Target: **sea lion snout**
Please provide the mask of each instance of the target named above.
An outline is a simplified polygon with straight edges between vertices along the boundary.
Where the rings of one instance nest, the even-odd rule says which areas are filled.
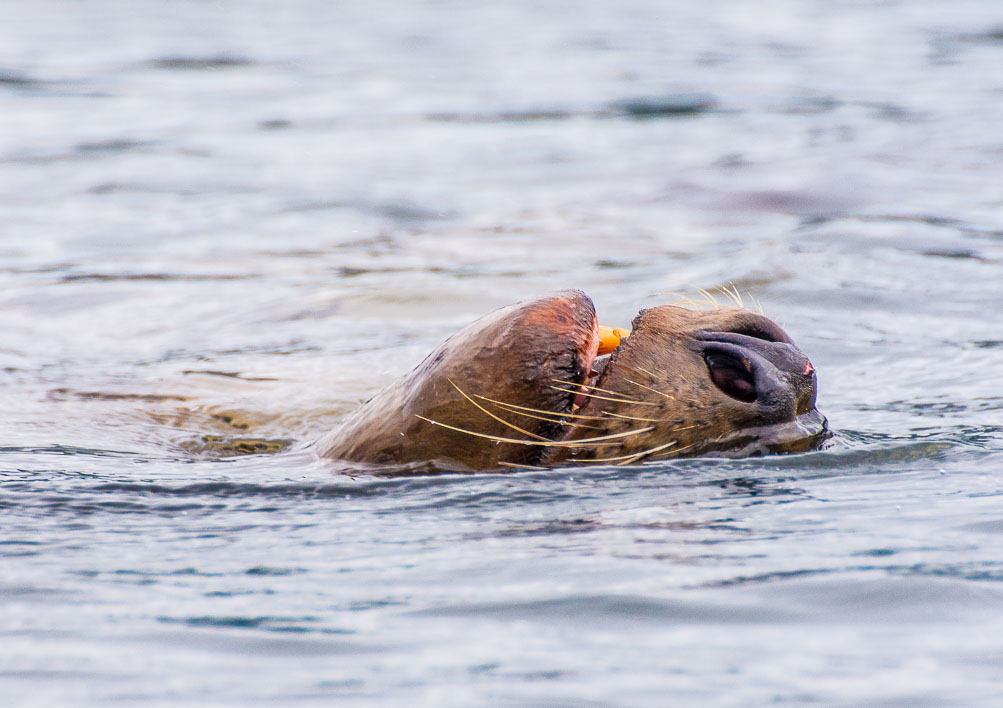
[[[569,446],[552,451],[546,459],[550,464],[587,461],[625,463],[687,455],[744,455],[812,449],[829,435],[825,418],[814,409],[817,384],[813,365],[778,324],[762,315],[743,309],[694,310],[665,304],[639,312],[630,335],[610,356],[593,388],[594,393],[578,412],[591,427],[576,425],[561,439]],[[600,446],[572,448],[570,444],[583,438],[594,438],[596,421],[601,421],[602,431],[620,436]]]
[[[768,412],[772,409],[772,418],[778,420],[805,413],[814,408],[817,391],[817,380],[814,369],[806,355],[792,341],[777,341],[735,332],[701,331],[695,335],[708,368],[711,380],[722,392],[741,402],[758,405]]]

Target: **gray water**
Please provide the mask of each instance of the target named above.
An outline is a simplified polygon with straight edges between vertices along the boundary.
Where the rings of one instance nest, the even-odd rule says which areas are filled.
[[[1003,684],[1003,4],[987,1],[547,2],[201,2],[12,0],[0,21],[0,686],[4,705],[356,704],[481,705],[997,705]],[[730,283],[783,325],[811,357],[820,375],[819,405],[837,434],[827,450],[801,455],[495,474],[392,477],[353,475],[314,456],[309,444],[461,326],[498,306],[564,287],[589,291],[605,325],[626,327],[638,309]]]

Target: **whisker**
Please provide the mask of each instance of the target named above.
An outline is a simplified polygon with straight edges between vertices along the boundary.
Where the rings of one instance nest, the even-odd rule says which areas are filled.
[[[675,397],[658,390],[654,388],[629,379],[628,378],[628,383],[630,383],[662,396],[669,400],[676,400]]]
[[[537,466],[506,462],[503,461],[498,463],[501,466],[507,467],[515,469],[534,471],[543,471],[547,468]]]
[[[447,379],[452,386],[467,400],[480,410],[492,418],[502,423],[502,424],[519,432],[539,440],[549,441],[547,438],[523,429],[505,420],[489,411],[474,400],[468,395],[451,379]]]
[[[681,292],[677,291],[655,291],[648,293],[648,297],[661,296],[661,295],[672,296],[676,297],[677,301],[689,299],[689,296]]]
[[[683,307],[689,309],[702,309],[703,305],[711,306],[712,302],[709,300],[698,301],[691,297],[682,293],[674,291],[663,291],[652,293],[652,295],[670,295],[677,298],[675,302],[671,303],[672,306]]]
[[[744,309],[745,305],[741,294],[735,285],[731,282],[731,287],[736,299],[738,307]]]
[[[605,416],[628,420],[650,422],[670,422],[663,419],[657,419],[645,418],[614,413],[608,411],[604,411]]]
[[[732,282],[727,286],[719,286],[717,289],[721,294],[728,298],[735,307],[741,309],[744,307],[741,296],[737,289]]]
[[[695,447],[698,443],[692,443],[692,444],[673,450],[672,450],[667,453],[662,453],[657,455],[653,455],[653,457],[666,457],[671,455],[675,455],[680,453],[691,448]]]
[[[675,422],[671,419],[657,419],[624,415],[610,412],[606,412],[606,415],[620,419],[629,420],[640,422],[667,423]],[[692,429],[698,427],[697,425],[690,425],[692,426],[675,427],[670,431],[673,432]]]
[[[720,309],[720,305],[711,292],[703,288],[696,287],[697,292],[698,292],[710,301],[716,311]]]
[[[596,442],[622,438],[640,434],[654,430],[655,426],[648,426],[648,427],[602,436],[590,438],[585,438],[574,441],[562,441],[554,444],[559,446],[574,447],[583,442],[592,444]]]
[[[650,376],[654,379],[657,378],[656,374],[655,374],[649,370],[643,367],[638,367],[638,370]]]
[[[577,394],[588,397],[620,403],[635,405],[652,405],[656,406],[661,404],[652,402],[636,401],[627,399],[596,395],[596,394],[585,393],[571,389],[562,388],[557,386],[551,386],[552,389],[564,392]]]
[[[652,453],[677,444],[677,441],[671,441],[662,445],[636,453],[625,455],[615,456],[603,458],[591,458],[586,462],[618,462],[618,464],[627,464],[640,458]]]
[[[494,404],[513,414],[560,425],[575,425],[576,427],[592,429],[600,429],[600,427],[571,421],[567,421],[556,418],[552,418],[523,411],[510,409],[504,403]],[[600,419],[595,417],[587,416],[579,416],[591,419],[593,418]]]
[[[650,296],[656,296],[663,295],[672,296],[677,299],[669,305],[699,310],[706,308],[717,310],[723,309],[723,305],[710,290],[691,284],[686,284],[703,296],[702,300],[678,291],[655,291],[647,294]],[[725,286],[716,286],[713,290],[727,297],[731,307],[731,303],[738,309],[746,309],[744,298],[732,282]]]
[[[605,441],[639,434],[653,430],[654,426],[609,435],[582,439],[574,441],[543,441],[515,439],[481,433],[439,422],[416,413],[416,417],[433,425],[437,425],[444,428],[497,442],[504,442],[527,445],[562,447],[597,447],[615,443],[606,443]]]
[[[671,441],[669,442],[646,450],[639,453],[632,458],[624,460],[618,463],[620,465],[626,465],[639,460],[652,454],[673,446],[677,444],[677,441]]]
[[[625,395],[618,391],[605,389],[587,384],[568,381],[554,378],[556,379],[550,379],[554,382],[572,386],[581,386],[585,388],[610,394],[626,398]]]
[[[522,411],[526,411],[563,418],[567,417],[572,418],[590,420],[606,420],[601,416],[592,416],[569,413],[558,413],[504,402],[489,398],[479,394],[474,394],[475,397],[493,404],[511,409],[516,409]],[[553,422],[559,422],[557,419]]]

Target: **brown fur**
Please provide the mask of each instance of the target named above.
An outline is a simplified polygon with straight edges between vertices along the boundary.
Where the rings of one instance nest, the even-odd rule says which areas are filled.
[[[385,464],[441,459],[450,460],[473,469],[497,468],[501,462],[531,465],[542,459],[543,445],[503,443],[452,430],[448,426],[464,428],[489,436],[541,442],[560,434],[560,423],[523,417],[517,422],[520,432],[491,417],[462,394],[467,393],[528,405],[559,413],[570,413],[574,395],[550,388],[554,378],[583,381],[592,359],[586,350],[597,336],[595,312],[591,300],[581,291],[565,291],[503,308],[478,320],[451,337],[409,374],[371,399],[319,443],[320,454],[331,458]]]
[[[319,453],[325,457],[385,465],[437,460],[472,469],[565,464],[577,462],[627,463],[675,456],[712,453],[736,454],[807,449],[825,435],[825,420],[814,410],[815,376],[809,361],[778,326],[763,316],[744,310],[695,311],[667,305],[642,311],[634,321],[632,334],[614,353],[594,387],[583,386],[597,346],[597,327],[593,302],[581,291],[563,291],[497,310],[456,333],[407,376],[375,396],[319,442]],[[721,350],[739,352],[727,361],[734,367],[746,366],[762,389],[753,403],[738,401],[715,385],[706,353]],[[576,396],[585,396],[580,409],[573,409]]]
[[[583,461],[635,462],[644,459],[738,451],[757,442],[750,438],[764,427],[781,426],[815,410],[815,378],[813,368],[786,333],[764,316],[745,310],[696,311],[675,306],[661,306],[640,312],[634,321],[631,336],[612,354],[610,362],[594,386],[617,393],[603,398],[588,398],[577,413],[587,415],[602,415],[609,419],[603,430],[612,434],[647,425],[653,429],[639,436],[624,437],[601,448],[557,448],[546,456],[547,464]],[[724,394],[710,381],[697,334],[704,331],[751,332],[774,339],[776,354],[789,359],[784,375],[789,385],[781,388],[770,406],[744,404]],[[795,431],[778,430],[765,447],[746,452],[789,451],[812,444]],[[595,431],[575,428],[565,434],[564,442],[593,437]]]

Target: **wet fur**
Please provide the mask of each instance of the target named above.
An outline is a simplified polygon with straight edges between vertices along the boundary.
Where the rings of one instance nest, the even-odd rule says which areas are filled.
[[[741,432],[771,426],[814,406],[814,391],[791,389],[791,400],[770,415],[729,398],[712,384],[695,336],[702,330],[758,332],[771,341],[794,344],[780,328],[760,314],[742,309],[722,308],[710,293],[705,293],[708,312],[667,305],[644,310],[634,319],[632,335],[616,350],[595,385],[584,385],[590,357],[579,344],[590,342],[597,324],[591,300],[581,291],[565,291],[498,310],[455,334],[408,375],[370,400],[318,444],[322,456],[379,464],[399,464],[438,459],[472,469],[549,466],[578,463],[630,464],[645,460],[739,449],[745,442]],[[581,394],[585,401],[577,411],[571,402]],[[737,306],[742,303],[739,295],[726,291]]]

